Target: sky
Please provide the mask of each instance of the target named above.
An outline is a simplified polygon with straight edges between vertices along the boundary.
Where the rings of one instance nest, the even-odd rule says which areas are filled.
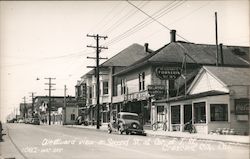
[[[88,45],[95,45],[95,39],[86,36],[87,34],[109,36],[106,40],[101,39],[100,44],[109,48],[101,51],[101,56],[110,58],[133,43],[144,45],[144,43],[149,43],[149,48],[155,50],[170,42],[170,29],[177,29],[177,40],[206,44],[215,44],[215,11],[218,15],[218,42],[227,45],[249,46],[249,0],[198,1],[176,0],[178,1],[129,1],[141,9],[137,9],[126,1],[0,1],[0,71],[1,75],[0,80],[0,103],[1,121],[5,121],[7,115],[16,113],[20,103],[24,101],[23,97],[26,97],[26,102],[31,102],[31,92],[35,92],[35,96],[49,95],[47,90],[48,77],[57,78],[51,81],[56,84],[53,88],[52,95],[57,96],[64,96],[64,85],[67,85],[67,95],[74,96],[75,91],[74,87],[81,76],[90,70],[85,66],[95,66],[95,60],[85,58],[88,56],[95,56],[95,49],[85,47]],[[156,21],[149,17],[153,17]]]

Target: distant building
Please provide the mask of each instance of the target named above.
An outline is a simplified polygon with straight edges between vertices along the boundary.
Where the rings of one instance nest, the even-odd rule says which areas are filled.
[[[63,124],[65,116],[63,112],[64,112],[64,96],[52,96],[51,99],[51,124]],[[42,123],[48,124],[49,122],[49,97],[47,96],[36,96],[34,100],[34,111],[39,117]],[[75,99],[75,97],[67,96],[66,99],[66,106],[69,105],[71,106],[72,105],[67,103],[73,103],[70,101],[74,101],[74,104],[76,104]]]

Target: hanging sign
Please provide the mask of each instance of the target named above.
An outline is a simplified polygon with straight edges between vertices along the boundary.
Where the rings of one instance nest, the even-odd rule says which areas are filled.
[[[156,72],[156,76],[162,80],[174,80],[178,78],[181,74],[181,69],[176,67],[156,67],[155,72]]]
[[[148,85],[148,93],[151,95],[164,95],[165,91],[165,86],[163,85]]]

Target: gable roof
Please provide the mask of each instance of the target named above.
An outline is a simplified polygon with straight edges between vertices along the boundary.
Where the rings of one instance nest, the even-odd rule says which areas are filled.
[[[150,54],[151,53],[148,53],[153,51],[151,50],[148,51],[150,52],[145,52],[145,47],[136,43],[134,43],[117,54],[100,65],[101,66],[128,66]]]
[[[142,59],[135,62],[127,68],[116,74],[117,75],[125,73],[142,66],[149,64],[149,63],[154,64],[178,63],[182,63],[186,53],[187,57],[186,62],[191,64],[206,65],[215,65],[216,63],[216,45],[200,44],[191,43],[179,41],[175,42],[172,42],[164,46],[150,55],[149,55]],[[223,53],[224,65],[226,66],[230,66],[249,67],[250,63],[246,56],[249,55],[249,47],[231,46],[223,46]],[[239,56],[235,54],[235,49],[240,49],[241,52],[245,52],[247,55],[244,54],[244,58],[243,56]]]
[[[173,42],[168,45],[161,50],[154,56],[149,59],[149,61],[154,62],[154,61],[161,62],[182,62],[184,56],[186,52],[188,56],[186,60],[187,62],[188,63],[195,63],[205,65],[215,65],[216,63],[216,45],[200,44],[190,43],[178,41],[177,42]],[[223,52],[224,64],[226,65],[245,66],[249,66],[249,62],[246,61],[241,59],[234,54],[233,53],[231,48],[230,50],[227,46],[223,46]]]
[[[240,85],[245,86],[250,85],[250,68],[245,68],[227,67],[219,67],[209,66],[205,66],[204,69],[206,70],[217,78],[225,84],[225,85],[230,86],[235,86]]]

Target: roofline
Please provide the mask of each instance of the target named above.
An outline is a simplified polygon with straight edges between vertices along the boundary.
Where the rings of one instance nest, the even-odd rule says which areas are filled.
[[[33,98],[49,98],[49,96],[36,96]],[[64,98],[64,96],[51,96],[51,98]],[[70,98],[75,98],[75,96],[66,96],[66,98],[72,97]]]
[[[115,74],[113,76],[121,75],[131,71],[134,69],[141,67],[149,63],[151,63],[151,62],[147,60],[156,54],[164,48],[170,44],[169,42],[168,44],[167,44],[163,46],[157,50],[152,52],[147,56],[134,62],[134,63],[129,66],[126,66],[129,68],[126,68]],[[143,61],[139,63],[138,63],[139,61]],[[132,67],[133,66],[135,67]]]
[[[206,97],[215,96],[225,95],[229,95],[230,93],[223,92],[217,91],[206,91],[208,92],[204,92],[197,94],[187,95],[185,98],[185,95],[180,96],[176,97],[173,98],[168,100],[166,99],[162,100],[154,101],[154,103],[165,103],[176,102],[188,100],[193,99]],[[207,93],[213,93],[211,94],[205,94]]]

